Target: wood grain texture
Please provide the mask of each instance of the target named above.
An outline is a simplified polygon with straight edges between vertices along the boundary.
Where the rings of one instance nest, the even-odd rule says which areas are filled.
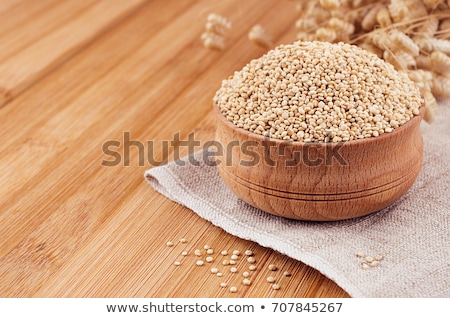
[[[18,35],[0,29],[0,37],[15,45],[0,50],[0,56],[9,56],[0,63],[3,105],[0,109],[0,234],[0,297],[349,297],[342,289],[314,269],[255,243],[236,238],[154,191],[143,178],[144,171],[152,166],[146,159],[141,165],[137,147],[130,147],[129,162],[108,168],[101,163],[112,158],[101,151],[104,142],[117,141],[121,144],[115,148],[125,160],[124,132],[128,132],[132,141],[154,141],[153,157],[157,160],[174,159],[174,148],[165,154],[161,146],[164,140],[170,141],[177,131],[183,140],[194,130],[197,140],[206,141],[214,138],[215,125],[211,99],[221,80],[266,51],[247,40],[247,32],[254,23],[266,23],[278,43],[296,39],[293,24],[296,18],[292,2],[258,1],[162,1],[54,1],[10,0],[11,6],[1,5],[2,25],[9,25]],[[207,265],[200,268],[193,265],[193,250],[209,243],[215,250],[253,249],[260,270],[254,273],[252,285],[232,295],[219,287],[217,277],[210,276]],[[223,52],[208,51],[201,45],[200,36],[208,12],[217,12],[230,18],[234,24]],[[283,270],[289,270],[293,275],[283,281],[281,290],[274,291],[267,288],[266,269],[268,263],[276,263]],[[172,266],[184,249],[190,252],[179,267]],[[189,239],[185,246],[177,243],[172,249],[164,244],[170,240],[176,242],[183,237]],[[55,17],[47,26],[45,17]],[[40,28],[32,35],[33,23]],[[179,155],[187,153],[184,147]]]

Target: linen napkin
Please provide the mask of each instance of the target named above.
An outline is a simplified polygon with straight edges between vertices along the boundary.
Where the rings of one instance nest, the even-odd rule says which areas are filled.
[[[273,249],[313,267],[335,282],[352,297],[389,298],[427,298],[450,297],[450,124],[450,99],[439,104],[439,112],[433,124],[421,123],[424,143],[424,160],[420,175],[410,190],[394,204],[380,211],[367,216],[343,221],[323,222],[298,221],[270,215],[243,202],[234,195],[223,182],[214,166],[204,164],[202,151],[192,154],[200,165],[193,165],[185,157],[186,166],[173,163],[147,170],[144,177],[160,193],[192,210],[200,216],[233,235]],[[366,260],[365,255],[374,258]],[[376,256],[383,256],[378,262]],[[359,252],[365,256],[358,257]],[[372,264],[373,259],[379,263]]]

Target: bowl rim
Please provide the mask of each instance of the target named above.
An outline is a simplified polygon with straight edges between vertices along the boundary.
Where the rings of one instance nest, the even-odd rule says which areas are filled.
[[[240,135],[244,135],[255,140],[262,142],[274,142],[277,146],[282,144],[284,145],[288,143],[293,146],[297,146],[301,147],[304,146],[321,144],[322,145],[335,145],[339,143],[344,143],[348,145],[357,145],[361,143],[365,144],[377,141],[377,142],[392,138],[394,136],[400,134],[405,130],[411,129],[411,126],[419,125],[423,118],[426,106],[422,96],[422,103],[419,109],[419,114],[416,115],[407,122],[397,128],[394,128],[392,132],[382,134],[377,137],[372,136],[372,137],[358,139],[354,140],[335,142],[314,141],[308,142],[292,140],[285,140],[263,136],[239,127],[227,120],[217,104],[213,101],[213,107],[221,121],[232,130],[239,132]]]

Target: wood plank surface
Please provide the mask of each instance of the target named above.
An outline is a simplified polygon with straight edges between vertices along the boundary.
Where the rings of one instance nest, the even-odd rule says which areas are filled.
[[[211,100],[221,81],[252,59],[261,56],[266,50],[250,42],[246,35],[255,23],[263,24],[273,35],[277,44],[296,40],[294,24],[298,14],[293,1],[254,0],[242,1],[233,0],[221,1],[192,0],[170,1],[53,1],[10,0],[11,5],[1,5],[0,12],[9,30],[0,30],[0,38],[12,45],[0,45],[0,100],[3,104],[0,108],[0,234],[0,297],[349,297],[337,284],[306,265],[252,242],[236,238],[154,191],[143,178],[143,172],[153,166],[147,161],[140,163],[137,147],[132,147],[129,162],[125,162],[123,139],[127,132],[133,141],[154,141],[154,160],[173,160],[173,148],[167,156],[161,149],[162,140],[171,140],[176,132],[184,139],[194,130],[196,138],[203,141],[212,140],[215,127]],[[222,250],[253,250],[260,269],[252,274],[252,285],[233,294],[220,287],[218,278],[208,272],[208,266],[195,267],[193,251],[208,244],[218,253]],[[226,49],[212,52],[203,47],[200,38],[207,16],[213,11],[231,19],[233,27],[227,35]],[[112,159],[102,152],[102,145],[109,141],[119,141],[122,161],[118,166],[106,167],[101,162]],[[279,290],[268,289],[266,268],[272,262],[280,268],[276,273],[283,287]],[[172,266],[184,249],[189,252],[180,267]],[[242,277],[226,275],[229,282],[238,283]],[[29,9],[10,16],[19,7]],[[168,240],[176,243],[171,249],[165,245]],[[284,270],[291,272],[292,277],[282,277]],[[236,265],[241,272],[246,264],[241,262]],[[183,237],[189,241],[184,244],[178,242]]]

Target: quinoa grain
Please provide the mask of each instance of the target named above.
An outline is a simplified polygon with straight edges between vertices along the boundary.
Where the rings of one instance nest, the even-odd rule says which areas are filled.
[[[254,257],[251,256],[247,258],[247,262],[250,263],[255,263],[256,261]]]
[[[222,83],[213,100],[227,120],[239,127],[255,133],[277,139],[306,142],[313,141],[324,142],[326,137],[333,142],[347,141],[371,137],[376,137],[403,125],[418,114],[422,101],[419,89],[406,74],[397,72],[392,65],[373,54],[353,45],[343,43],[311,42],[298,42],[282,45],[253,60]]]
[[[275,282],[275,278],[272,276],[268,276],[270,277],[267,277],[266,281],[267,279],[267,282],[271,283]]]

